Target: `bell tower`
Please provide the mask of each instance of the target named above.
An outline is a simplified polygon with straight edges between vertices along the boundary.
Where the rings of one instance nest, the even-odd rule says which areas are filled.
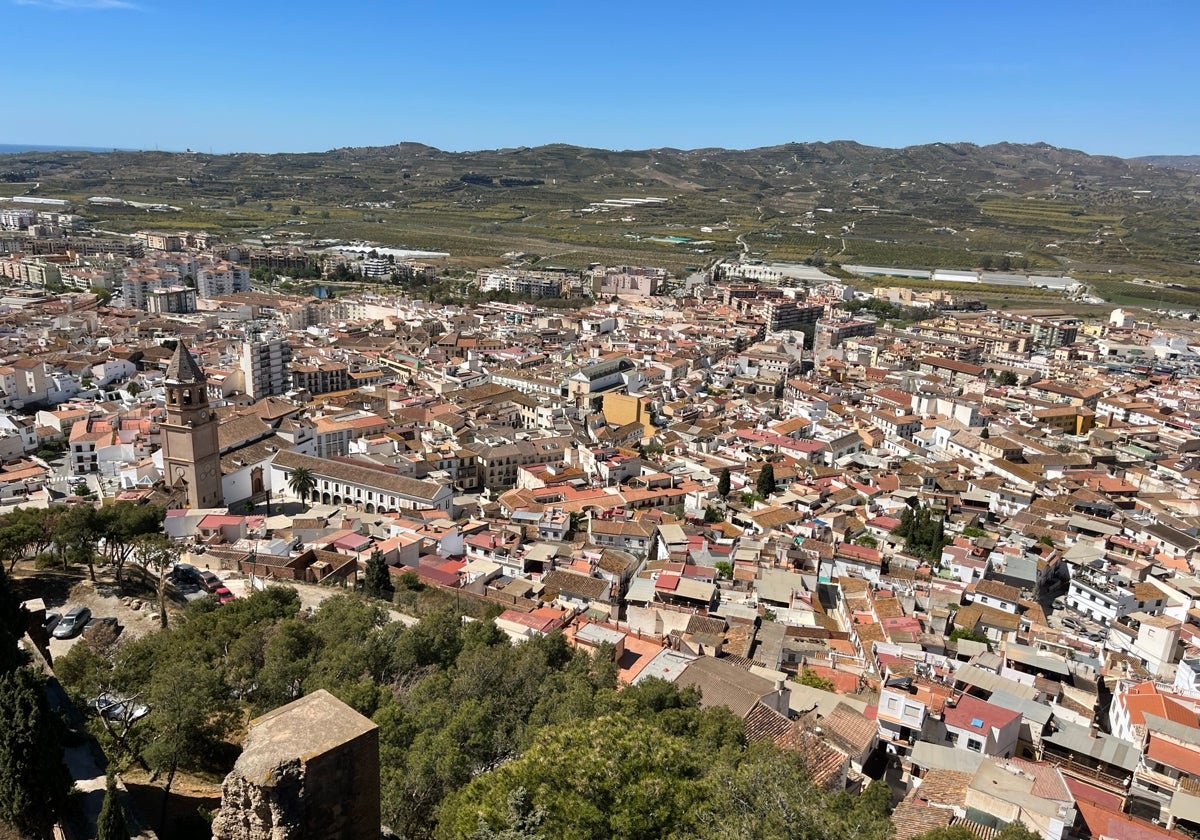
[[[168,488],[184,484],[190,508],[211,508],[224,506],[219,459],[218,419],[208,402],[205,376],[181,339],[167,367],[164,379],[167,419],[161,426],[164,479]]]

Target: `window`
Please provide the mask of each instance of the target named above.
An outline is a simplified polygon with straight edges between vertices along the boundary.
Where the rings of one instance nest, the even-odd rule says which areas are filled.
[[[977,752],[981,752],[982,748],[982,743],[976,739],[970,738],[967,742],[967,749],[973,751]]]

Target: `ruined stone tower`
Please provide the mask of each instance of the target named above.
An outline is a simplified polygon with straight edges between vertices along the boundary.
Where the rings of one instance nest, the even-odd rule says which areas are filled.
[[[214,840],[357,840],[380,837],[379,739],[377,726],[323,689],[252,720],[241,755],[223,784],[221,807],[213,825]]]

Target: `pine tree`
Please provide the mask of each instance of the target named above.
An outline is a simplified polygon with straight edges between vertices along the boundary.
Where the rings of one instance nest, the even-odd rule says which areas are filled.
[[[727,467],[722,469],[719,475],[717,486],[717,492],[722,498],[727,497],[731,489],[731,478],[729,469]]]
[[[371,554],[367,562],[364,577],[364,592],[371,597],[381,597],[390,587],[390,575],[382,553],[376,548]]]
[[[52,836],[52,828],[65,808],[71,780],[63,761],[62,724],[49,707],[43,678],[28,666],[0,675],[0,719],[5,722],[0,728],[0,818],[33,837],[46,838]]]
[[[10,673],[23,664],[26,660],[25,654],[20,645],[20,640],[24,634],[29,614],[17,600],[10,587],[8,577],[0,567],[0,674]]]
[[[776,483],[773,466],[768,462],[761,469],[757,480],[756,489],[759,496],[766,498],[770,496],[776,489]]]
[[[130,840],[130,835],[117,790],[115,776],[110,772],[107,777],[107,782],[105,795],[98,820],[98,827],[97,840]]]

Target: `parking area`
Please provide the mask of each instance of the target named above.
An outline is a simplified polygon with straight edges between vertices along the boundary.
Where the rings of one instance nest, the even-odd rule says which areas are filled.
[[[114,586],[101,582],[81,581],[72,586],[65,598],[46,597],[47,610],[65,614],[72,607],[87,607],[94,618],[115,618],[120,628],[120,635],[136,638],[159,626],[157,606],[152,597],[123,594]],[[69,639],[52,638],[50,644],[51,654],[57,657],[64,654],[80,641],[81,636],[77,635]]]
[[[47,611],[65,615],[72,607],[88,607],[93,618],[115,618],[120,628],[120,637],[137,638],[160,627],[156,600],[151,588],[131,585],[121,591],[112,582],[81,580],[68,576],[38,572],[19,575],[13,581],[21,599],[40,598],[45,602]],[[253,591],[250,580],[239,572],[205,568],[204,554],[184,554],[182,564],[193,568],[197,575],[207,572],[214,577],[208,588],[225,587],[233,600],[249,597]],[[345,591],[336,587],[276,582],[291,586],[297,591],[302,608],[311,613],[319,609],[321,602]],[[182,611],[183,603],[213,596],[197,582],[182,582],[172,585],[172,597],[168,604],[169,614]],[[62,656],[79,642],[80,635],[68,639],[50,638],[50,652],[55,657]],[[410,625],[418,620],[413,617],[389,608],[389,618]],[[135,580],[139,570],[127,569],[127,578]]]
[[[1056,600],[1055,604],[1046,609],[1047,621],[1050,627],[1093,646],[1100,652],[1104,648],[1108,638],[1108,628],[1102,623],[1067,608],[1065,604]]]

